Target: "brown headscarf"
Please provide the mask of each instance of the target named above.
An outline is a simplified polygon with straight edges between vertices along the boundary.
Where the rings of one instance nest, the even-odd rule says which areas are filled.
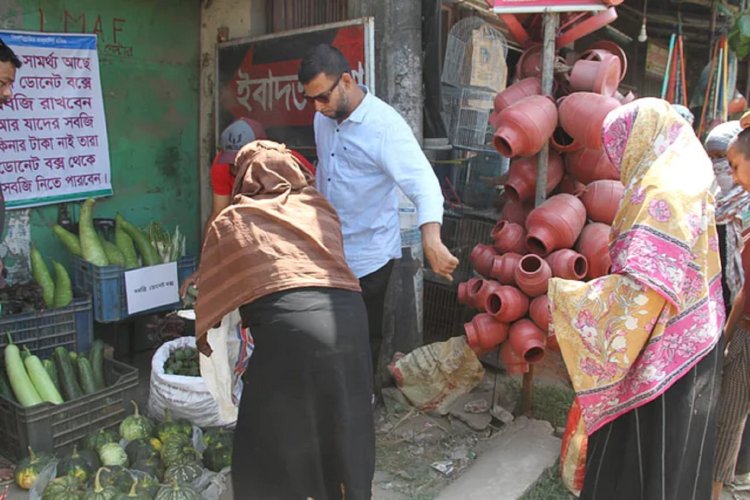
[[[226,314],[234,309],[271,293],[302,287],[326,287],[360,291],[359,282],[345,263],[340,222],[334,209],[311,184],[312,178],[283,144],[262,140],[244,146],[237,156],[238,173],[235,179],[232,204],[221,212],[209,227],[204,243],[199,270],[199,293],[196,305],[196,335],[199,339]]]

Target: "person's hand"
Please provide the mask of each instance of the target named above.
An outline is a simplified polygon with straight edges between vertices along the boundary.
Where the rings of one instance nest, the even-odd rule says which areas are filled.
[[[207,335],[202,335],[196,339],[196,347],[199,352],[207,357],[210,357],[212,353],[212,349],[209,344],[207,339]]]
[[[179,290],[180,298],[184,298],[187,295],[188,289],[192,284],[197,286],[198,280],[198,270],[191,274],[188,278],[185,279],[181,285]]]
[[[436,223],[428,223],[421,226],[423,242],[423,247],[424,255],[430,265],[431,269],[437,274],[453,282],[452,274],[458,265],[459,261],[442,242],[440,238],[440,225]]]

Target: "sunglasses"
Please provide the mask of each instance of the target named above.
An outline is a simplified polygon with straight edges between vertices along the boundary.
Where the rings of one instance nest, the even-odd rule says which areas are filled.
[[[322,104],[326,104],[330,102],[331,97],[332,93],[338,85],[342,79],[343,73],[337,77],[337,78],[333,84],[328,90],[321,93],[317,95],[313,96],[304,95],[304,98],[310,102],[316,101]]]

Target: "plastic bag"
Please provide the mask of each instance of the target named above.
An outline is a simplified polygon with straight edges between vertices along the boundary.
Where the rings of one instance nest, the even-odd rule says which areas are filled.
[[[469,392],[480,383],[484,375],[484,369],[476,355],[467,344],[465,336],[450,339],[444,342],[439,342],[418,348],[389,365],[389,369],[396,381],[397,386],[416,408],[426,411],[436,411],[441,414],[446,414],[452,403],[460,396]]]

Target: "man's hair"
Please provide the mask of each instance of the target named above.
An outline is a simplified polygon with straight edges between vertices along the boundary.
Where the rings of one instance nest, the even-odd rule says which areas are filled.
[[[313,80],[318,74],[322,73],[328,76],[336,77],[351,70],[348,62],[342,53],[336,48],[328,44],[319,44],[308,51],[304,56],[300,64],[298,71],[298,79],[304,85]]]
[[[730,143],[727,150],[732,149],[736,149],[740,153],[746,158],[750,160],[750,128],[746,128],[739,133]]]
[[[15,68],[19,68],[23,65],[20,60],[8,45],[6,45],[4,41],[0,38],[0,62],[9,62],[15,66]]]

